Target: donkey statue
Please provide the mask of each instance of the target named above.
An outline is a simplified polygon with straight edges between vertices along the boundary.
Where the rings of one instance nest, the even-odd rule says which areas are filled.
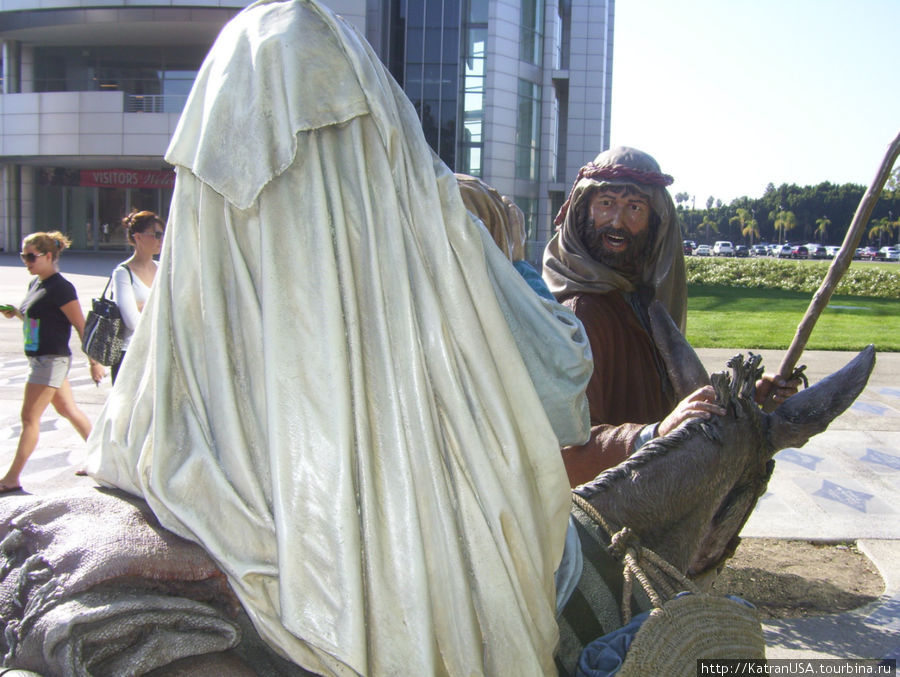
[[[754,402],[755,384],[762,372],[759,355],[736,356],[729,362],[730,372],[717,372],[709,378],[694,351],[681,335],[661,305],[654,303],[650,310],[652,330],[666,362],[671,381],[681,397],[704,384],[711,383],[727,415],[689,421],[671,433],[647,443],[625,461],[576,489],[573,511],[587,561],[579,585],[560,618],[561,642],[558,658],[562,674],[571,674],[587,639],[608,633],[627,621],[632,608],[646,608],[646,599],[624,599],[620,611],[617,598],[630,590],[628,568],[614,561],[628,550],[648,549],[687,577],[708,584],[739,544],[739,533],[766,487],[774,467],[773,457],[780,449],[802,446],[848,408],[864,389],[875,362],[874,347],[867,347],[842,369],[790,398],[769,414]]]

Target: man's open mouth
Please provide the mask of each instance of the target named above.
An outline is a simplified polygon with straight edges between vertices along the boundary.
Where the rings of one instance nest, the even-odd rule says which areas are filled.
[[[611,251],[616,252],[621,252],[628,248],[632,241],[630,235],[620,230],[605,230],[601,236],[605,247]]]

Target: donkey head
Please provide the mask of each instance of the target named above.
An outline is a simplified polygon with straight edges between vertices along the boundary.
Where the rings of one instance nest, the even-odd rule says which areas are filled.
[[[848,408],[865,387],[875,361],[874,348],[870,345],[840,370],[787,400],[772,413],[764,413],[754,402],[754,375],[730,362],[734,374],[733,385],[743,379],[745,394],[737,396],[732,392],[729,403],[747,419],[743,425],[728,424],[728,415],[718,422],[721,428],[732,428],[723,434],[729,437],[727,449],[732,452],[744,445],[746,453],[737,454],[745,462],[740,475],[730,491],[723,497],[699,542],[686,572],[696,576],[716,567],[733,554],[739,542],[738,534],[764,491],[774,466],[773,454],[787,447],[800,448],[813,436],[825,430],[835,418]],[[725,374],[713,375],[713,382],[721,401],[722,396],[718,382]],[[754,448],[757,454],[755,464],[752,457]],[[748,439],[740,438],[747,433]]]

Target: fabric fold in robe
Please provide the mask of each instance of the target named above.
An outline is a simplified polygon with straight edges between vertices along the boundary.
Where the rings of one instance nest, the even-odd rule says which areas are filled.
[[[585,386],[591,370],[589,348],[580,324],[565,308],[536,296],[464,208],[452,173],[429,151],[412,106],[367,45],[349,25],[312,1],[253,4],[224,29],[203,65],[167,155],[178,174],[157,279],[112,393],[88,441],[88,469],[95,479],[144,497],[164,526],[201,544],[218,563],[262,636],[285,656],[312,671],[328,675],[555,674],[553,654],[557,640],[553,576],[562,556],[570,494],[558,446],[588,437]]]

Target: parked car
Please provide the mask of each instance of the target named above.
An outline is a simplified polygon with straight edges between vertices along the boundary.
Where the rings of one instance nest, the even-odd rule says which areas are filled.
[[[736,245],[734,248],[734,257],[748,257],[750,252],[747,246],[741,245]]]
[[[793,245],[790,250],[790,258],[797,259],[809,259],[809,253],[808,248],[804,245]]]
[[[779,258],[791,258],[792,249],[791,245],[787,244],[781,245],[775,245],[772,251],[772,256]]]
[[[864,248],[860,247],[859,247],[855,249],[852,259],[858,260],[862,259],[862,255],[865,250]]]
[[[832,259],[836,256],[840,249],[840,247],[836,246],[825,246],[826,254],[826,258]]]
[[[821,245],[814,243],[808,243],[806,246],[808,254],[808,258],[813,259],[823,259],[827,258],[825,247]]]
[[[874,261],[876,257],[878,250],[874,246],[870,246],[863,249],[860,255],[860,259],[863,260]]]
[[[683,253],[686,255],[692,255],[697,246],[695,242],[691,240],[683,240]]]
[[[714,244],[712,252],[716,256],[734,256],[734,249],[733,244],[729,241],[718,241]]]
[[[875,256],[875,260],[890,261],[900,261],[900,247],[896,246],[884,246],[879,249]]]
[[[708,244],[700,244],[694,251],[694,255],[699,256],[711,256],[712,251]]]
[[[757,244],[750,247],[750,256],[767,256],[769,252],[767,245],[763,244]]]

